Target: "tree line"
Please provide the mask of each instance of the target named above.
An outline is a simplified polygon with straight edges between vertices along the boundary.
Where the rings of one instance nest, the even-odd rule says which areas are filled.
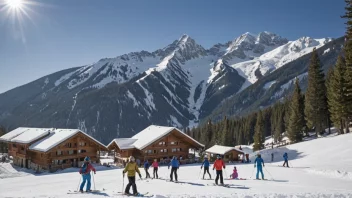
[[[345,42],[343,50],[334,66],[330,68],[326,75],[325,75],[316,49],[313,49],[308,69],[308,87],[303,95],[298,78],[295,79],[293,93],[289,96],[278,102],[272,106],[252,113],[246,116],[230,118],[224,117],[222,121],[215,123],[210,119],[204,124],[193,129],[186,128],[185,132],[195,139],[205,144],[206,149],[216,144],[225,146],[246,145],[253,143],[253,150],[259,150],[264,148],[265,137],[271,136],[276,144],[281,141],[284,131],[292,144],[302,141],[304,137],[309,136],[310,132],[314,132],[317,137],[326,132],[325,129],[328,128],[330,133],[330,127],[335,126],[339,134],[349,133],[349,127],[352,117],[352,15],[352,0],[345,0],[346,4],[346,14],[341,17],[347,19],[347,29],[345,37]]]

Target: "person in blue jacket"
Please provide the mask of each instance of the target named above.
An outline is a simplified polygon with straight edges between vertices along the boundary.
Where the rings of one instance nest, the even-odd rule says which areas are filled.
[[[257,170],[256,179],[259,179],[259,172],[261,173],[263,181],[264,179],[263,169],[262,167],[266,165],[264,165],[264,161],[261,157],[261,154],[258,154],[256,160],[255,158],[254,167],[257,167]]]
[[[289,167],[288,162],[288,154],[285,152],[283,156],[284,160],[284,161],[283,167],[285,167],[285,163],[287,166],[288,167]]]
[[[209,156],[205,155],[204,160],[201,166],[201,170],[202,169],[204,165],[204,170],[203,179],[203,181],[206,173],[206,171],[209,175],[210,179],[211,179],[211,174],[209,172],[210,163],[208,159],[208,157]]]
[[[148,161],[147,159],[144,163],[144,169],[146,174],[146,178],[150,178],[150,175],[148,171],[150,166]]]
[[[170,169],[170,164],[172,168],[171,170],[170,179],[170,181],[173,181],[173,173],[175,176],[175,181],[177,182],[178,180],[177,171],[179,168],[179,161],[178,161],[176,156],[174,156],[170,163],[169,162],[168,169]]]

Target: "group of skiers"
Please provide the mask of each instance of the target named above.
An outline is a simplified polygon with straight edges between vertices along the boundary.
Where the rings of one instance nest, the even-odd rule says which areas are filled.
[[[126,186],[124,193],[128,195],[138,195],[136,183],[136,172],[142,180],[142,176],[139,170],[139,167],[135,160],[134,156],[130,156],[129,161],[126,165],[123,171],[123,178],[127,172],[128,183]],[[87,182],[86,192],[91,192],[91,172],[95,172],[93,173],[96,174],[96,170],[90,162],[90,158],[88,156],[84,158],[84,162],[79,172],[82,176],[82,182],[80,186],[80,192],[84,193],[83,192],[83,188]],[[215,183],[217,186],[220,178],[220,185],[224,185],[223,176],[223,169],[226,169],[225,163],[220,155],[217,155],[217,159],[215,161],[213,165],[213,171],[216,170],[216,174]],[[180,164],[175,155],[167,166],[169,170],[171,165],[170,181],[173,181],[173,177],[177,183],[178,179],[177,171],[179,168]],[[259,179],[259,174],[261,174],[263,181],[264,179],[263,167],[265,167],[264,161],[261,157],[261,154],[257,154],[254,164],[254,168],[257,168],[256,179]],[[204,160],[201,166],[202,170],[204,166],[203,180],[206,174],[207,172],[211,180],[211,175],[209,171],[210,163],[207,155],[205,155]],[[159,165],[156,159],[155,159],[151,166],[153,167],[153,178],[158,178],[158,171]],[[150,166],[147,160],[144,163],[144,169],[146,174],[146,178],[151,178],[148,170]],[[235,166],[232,173],[229,177],[232,179],[238,179],[238,174],[236,166]],[[284,160],[283,166],[288,165],[288,155],[286,152],[283,156]],[[133,194],[130,194],[130,189],[132,186]]]

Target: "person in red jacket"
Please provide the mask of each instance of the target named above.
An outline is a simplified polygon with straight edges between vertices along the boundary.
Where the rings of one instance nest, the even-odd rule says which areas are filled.
[[[82,182],[80,186],[80,192],[83,193],[83,188],[86,182],[87,182],[87,185],[86,192],[91,192],[91,176],[90,172],[93,171],[95,175],[96,173],[96,169],[89,163],[90,159],[87,155],[84,160],[84,163],[81,168],[79,172],[82,176]]]
[[[153,173],[153,178],[155,178],[155,175],[158,180],[158,164],[157,159],[154,159],[154,163],[153,161],[152,166],[154,168]]]
[[[216,169],[216,177],[215,182],[217,186],[218,184],[219,176],[220,178],[220,184],[223,185],[224,185],[223,179],[223,175],[222,171],[223,167],[225,170],[225,164],[223,160],[222,160],[220,155],[217,155],[217,157],[216,161],[215,161],[213,166],[213,170]]]

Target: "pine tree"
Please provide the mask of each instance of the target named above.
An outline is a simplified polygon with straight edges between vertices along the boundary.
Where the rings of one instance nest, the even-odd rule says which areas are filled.
[[[352,0],[345,0],[346,4],[345,8],[346,12],[344,16],[342,16],[342,17],[347,19],[346,26],[347,24],[346,30],[347,28],[346,34],[346,38],[344,48],[346,71],[344,76],[345,86],[346,90],[345,91],[346,98],[345,99],[346,105],[346,109],[348,116],[346,120],[345,121],[346,133],[350,132],[349,131],[349,124],[351,119],[352,111]]]
[[[299,85],[299,81],[300,80],[296,79],[294,92],[291,100],[290,109],[290,117],[288,127],[288,131],[287,131],[290,141],[294,143],[302,141],[303,136],[303,132],[302,132],[305,125],[303,96],[301,94],[301,90]]]
[[[335,126],[339,126],[339,134],[343,134],[343,125],[344,123],[347,119],[348,115],[346,101],[346,86],[345,79],[346,67],[344,58],[341,56],[339,56],[335,67],[331,70],[329,70],[326,83],[327,87],[327,93],[330,115],[331,113],[331,119],[335,125]]]
[[[9,152],[7,150],[7,143],[3,142],[0,142],[0,153],[5,153]],[[6,135],[6,129],[0,125],[0,137],[4,135],[5,133]]]
[[[265,128],[264,125],[264,121],[262,111],[259,111],[257,117],[257,119],[255,127],[254,141],[253,150],[254,151],[260,150],[264,148],[264,139],[265,141],[264,132]]]
[[[309,66],[308,71],[308,86],[306,91],[305,100],[305,114],[308,128],[312,128],[315,127],[316,136],[324,130],[327,125],[327,106],[326,91],[324,75],[320,62],[316,49],[313,49],[312,55]]]

